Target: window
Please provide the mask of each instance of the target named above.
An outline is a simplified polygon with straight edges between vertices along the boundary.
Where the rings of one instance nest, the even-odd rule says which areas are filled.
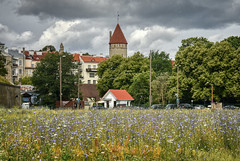
[[[31,67],[34,68],[34,64],[31,64]]]
[[[92,78],[94,78],[95,74],[93,73],[89,73],[89,77]]]
[[[93,65],[93,68],[96,69],[96,65]]]
[[[19,74],[22,74],[22,69],[19,69]]]
[[[91,65],[88,65],[88,68],[91,68]]]
[[[19,60],[19,64],[21,67],[22,63],[22,60]]]
[[[91,80],[88,80],[88,84],[91,84]]]
[[[93,84],[96,84],[96,80],[93,80]]]

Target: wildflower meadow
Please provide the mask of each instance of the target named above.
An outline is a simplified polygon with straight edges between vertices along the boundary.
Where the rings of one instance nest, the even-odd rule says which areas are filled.
[[[0,160],[137,160],[214,160],[218,161],[233,160],[240,160],[240,110],[140,110],[133,110],[129,109],[117,110],[61,110],[35,109],[31,110],[21,109],[0,109]]]

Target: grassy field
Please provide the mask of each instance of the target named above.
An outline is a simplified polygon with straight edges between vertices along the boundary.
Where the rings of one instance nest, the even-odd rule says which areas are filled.
[[[93,111],[75,110],[60,110],[56,111],[52,110],[12,110],[0,109],[0,160],[195,160],[211,160],[222,161],[240,160],[240,110],[140,110],[97,110]]]

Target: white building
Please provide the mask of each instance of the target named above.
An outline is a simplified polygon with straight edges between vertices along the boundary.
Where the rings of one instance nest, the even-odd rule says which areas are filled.
[[[106,57],[98,56],[82,56],[79,54],[74,54],[74,60],[81,63],[81,70],[80,68],[81,75],[81,79],[83,84],[97,84],[98,77],[96,73],[97,73],[98,64],[103,61],[107,60],[107,58]]]
[[[102,97],[101,101],[104,101],[104,107],[109,108],[118,107],[122,107],[131,106],[131,101],[133,101],[134,100],[132,96],[125,90],[111,89],[109,89],[106,94]]]

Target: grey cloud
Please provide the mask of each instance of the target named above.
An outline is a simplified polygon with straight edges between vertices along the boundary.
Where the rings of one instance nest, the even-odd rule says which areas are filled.
[[[240,4],[235,0],[203,0],[199,1],[193,0],[148,0],[150,1],[142,0],[123,0],[119,1],[113,0],[90,0],[92,1],[78,0],[38,0],[34,1],[30,0],[21,0],[21,5],[18,10],[18,14],[29,15],[34,15],[42,17],[48,16],[51,17],[56,17],[62,19],[78,19],[97,18],[104,17],[107,19],[116,15],[117,11],[120,11],[121,22],[131,24],[139,24],[146,25],[157,24],[163,26],[181,28],[209,28],[220,27],[232,23],[240,23],[239,15],[240,13]]]

